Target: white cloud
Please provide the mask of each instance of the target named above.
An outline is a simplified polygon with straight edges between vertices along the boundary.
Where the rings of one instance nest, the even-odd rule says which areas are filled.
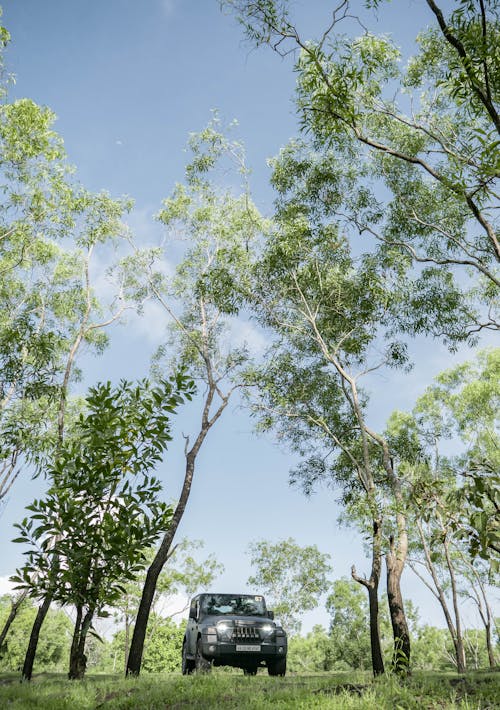
[[[0,595],[10,594],[13,591],[14,585],[9,579],[7,576],[0,576]]]
[[[127,332],[133,335],[139,339],[143,339],[153,345],[158,345],[164,340],[165,334],[165,329],[170,320],[163,307],[156,301],[151,301],[145,302],[142,315],[130,312],[127,318]]]
[[[269,343],[269,341],[261,330],[256,327],[253,323],[234,317],[228,320],[228,332],[227,336],[228,346],[233,347],[241,347],[246,346],[251,356],[256,357],[262,356]]]

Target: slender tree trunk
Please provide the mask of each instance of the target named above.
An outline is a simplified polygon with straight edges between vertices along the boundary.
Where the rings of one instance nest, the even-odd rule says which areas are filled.
[[[394,647],[392,663],[393,670],[400,675],[407,675],[409,671],[410,655],[410,639],[408,626],[405,613],[400,583],[406,555],[401,556],[398,551],[391,535],[390,544],[390,549],[386,556],[387,578],[387,588],[388,602],[394,641]]]
[[[72,641],[70,649],[70,664],[68,676],[71,680],[73,672],[77,673],[76,672],[76,665],[75,667],[79,641],[80,629],[81,629],[82,615],[83,613],[82,608],[79,604],[76,608],[76,618],[73,633]]]
[[[206,433],[202,430],[193,447],[186,455],[186,461],[185,476],[181,495],[168,530],[165,534],[161,544],[147,572],[141,599],[136,618],[127,661],[126,675],[139,675],[141,666],[148,621],[155,594],[158,578],[169,556],[170,549],[179,524],[183,516],[190,493],[194,472],[196,456]]]
[[[461,619],[458,601],[458,593],[454,567],[450,556],[449,543],[447,536],[447,532],[440,520],[442,526],[444,551],[450,578],[453,605],[455,617],[456,639],[457,672],[461,674],[466,673],[466,658],[462,632],[461,627]]]
[[[374,520],[373,525],[372,552],[372,566],[370,578],[367,580],[357,575],[354,565],[352,568],[351,574],[354,580],[363,585],[367,590],[369,598],[369,610],[370,632],[371,651],[372,667],[374,676],[382,675],[385,671],[380,638],[379,615],[378,590],[382,563],[381,543],[382,529],[380,521]]]
[[[22,671],[22,679],[26,681],[30,681],[32,676],[33,668],[40,631],[49,609],[52,598],[52,594],[48,593],[40,606],[32,628]]]
[[[128,613],[125,613],[125,628],[124,651],[124,672],[127,673],[127,668],[129,652],[130,642],[130,621]]]
[[[85,654],[85,646],[87,634],[92,622],[94,611],[93,607],[89,609],[82,620],[82,610],[81,607],[77,609],[77,616],[71,649],[70,658],[70,663],[68,677],[71,680],[79,680],[83,679],[86,670],[87,658]]]
[[[8,616],[6,620],[3,628],[0,634],[0,652],[4,643],[11,625],[15,618],[20,607],[25,600],[28,594],[27,590],[21,593],[16,600],[12,601],[11,608]]]
[[[485,625],[486,639],[486,643],[489,661],[490,668],[496,668],[496,661],[494,652],[493,648],[491,628],[491,620]]]
[[[413,568],[415,572],[424,582],[440,603],[455,650],[455,658],[458,672],[461,673],[465,671],[465,658],[463,650],[463,643],[461,637],[457,634],[457,630],[453,622],[444,591],[437,574],[435,566],[432,560],[430,552],[425,536],[421,521],[417,519],[416,523],[425,557],[425,564],[427,569],[433,580],[434,588]]]

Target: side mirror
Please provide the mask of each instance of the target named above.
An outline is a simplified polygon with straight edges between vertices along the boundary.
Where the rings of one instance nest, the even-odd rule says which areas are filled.
[[[272,611],[268,610],[267,614],[269,619],[272,620],[274,620],[274,611]]]

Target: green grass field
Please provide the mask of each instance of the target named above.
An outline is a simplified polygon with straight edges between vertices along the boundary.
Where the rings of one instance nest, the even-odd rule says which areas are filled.
[[[0,674],[0,707],[18,710],[32,708],[43,708],[49,710],[72,710],[105,708],[149,710],[180,710],[217,708],[221,710],[253,708],[318,708],[378,710],[385,707],[391,710],[461,708],[471,710],[500,708],[500,673],[474,673],[462,678],[453,675],[424,673],[417,673],[403,683],[392,677],[374,680],[367,674],[342,673],[308,676],[290,675],[285,678],[271,678],[264,674],[252,677],[215,671],[211,676],[145,675],[137,679],[126,680],[118,676],[104,676],[90,675],[82,682],[69,682],[63,675],[43,674],[35,676],[31,684],[20,684],[18,676]]]

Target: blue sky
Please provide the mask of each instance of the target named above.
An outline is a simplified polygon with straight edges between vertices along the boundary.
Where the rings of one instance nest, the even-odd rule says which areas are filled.
[[[80,181],[91,190],[107,189],[113,195],[129,194],[137,203],[130,221],[138,239],[147,242],[159,235],[152,217],[177,180],[182,180],[186,156],[183,150],[188,133],[200,129],[209,121],[211,109],[217,108],[225,120],[239,119],[239,136],[246,144],[254,199],[264,212],[270,213],[273,198],[266,161],[297,132],[293,106],[294,78],[291,59],[281,59],[267,50],[253,51],[243,40],[241,30],[231,17],[221,14],[217,0],[4,0],[4,22],[13,38],[7,54],[8,69],[18,76],[12,97],[29,97],[51,108],[58,117],[56,128],[63,137],[71,162],[77,166]],[[200,455],[191,498],[179,534],[205,540],[205,553],[213,552],[226,568],[225,574],[214,586],[223,591],[245,590],[250,570],[245,552],[248,542],[262,537],[275,541],[292,535],[300,544],[314,544],[331,555],[335,578],[349,574],[353,562],[361,573],[368,570],[358,532],[339,529],[334,494],[323,489],[308,499],[286,483],[293,458],[267,438],[254,435],[251,419],[234,404],[207,440]],[[99,359],[84,357],[82,364],[86,383],[123,376],[131,378],[147,376],[150,357],[162,334],[155,310],[149,310],[145,321],[130,320],[127,326],[113,327],[111,348]],[[433,376],[465,354],[461,353],[453,359],[436,343],[416,346],[416,365],[412,373],[373,378],[373,418],[378,427],[395,407],[409,408]],[[430,21],[430,14],[422,0],[400,0],[384,9],[370,25],[373,31],[390,32],[406,49],[413,40],[415,30]],[[182,432],[194,431],[200,412],[189,409],[178,418],[176,439],[161,471],[167,498],[175,498],[182,479]],[[12,525],[32,498],[43,490],[43,482],[23,477],[16,483],[0,519],[1,540],[13,538]],[[323,0],[295,0],[296,16],[306,35],[322,28],[328,20],[330,3]],[[442,625],[441,615],[419,581],[408,571],[404,582],[407,593],[416,600],[425,621]],[[21,560],[20,547],[3,543],[0,576],[7,577]],[[328,623],[326,612],[320,610],[305,616],[304,631],[314,623]]]

